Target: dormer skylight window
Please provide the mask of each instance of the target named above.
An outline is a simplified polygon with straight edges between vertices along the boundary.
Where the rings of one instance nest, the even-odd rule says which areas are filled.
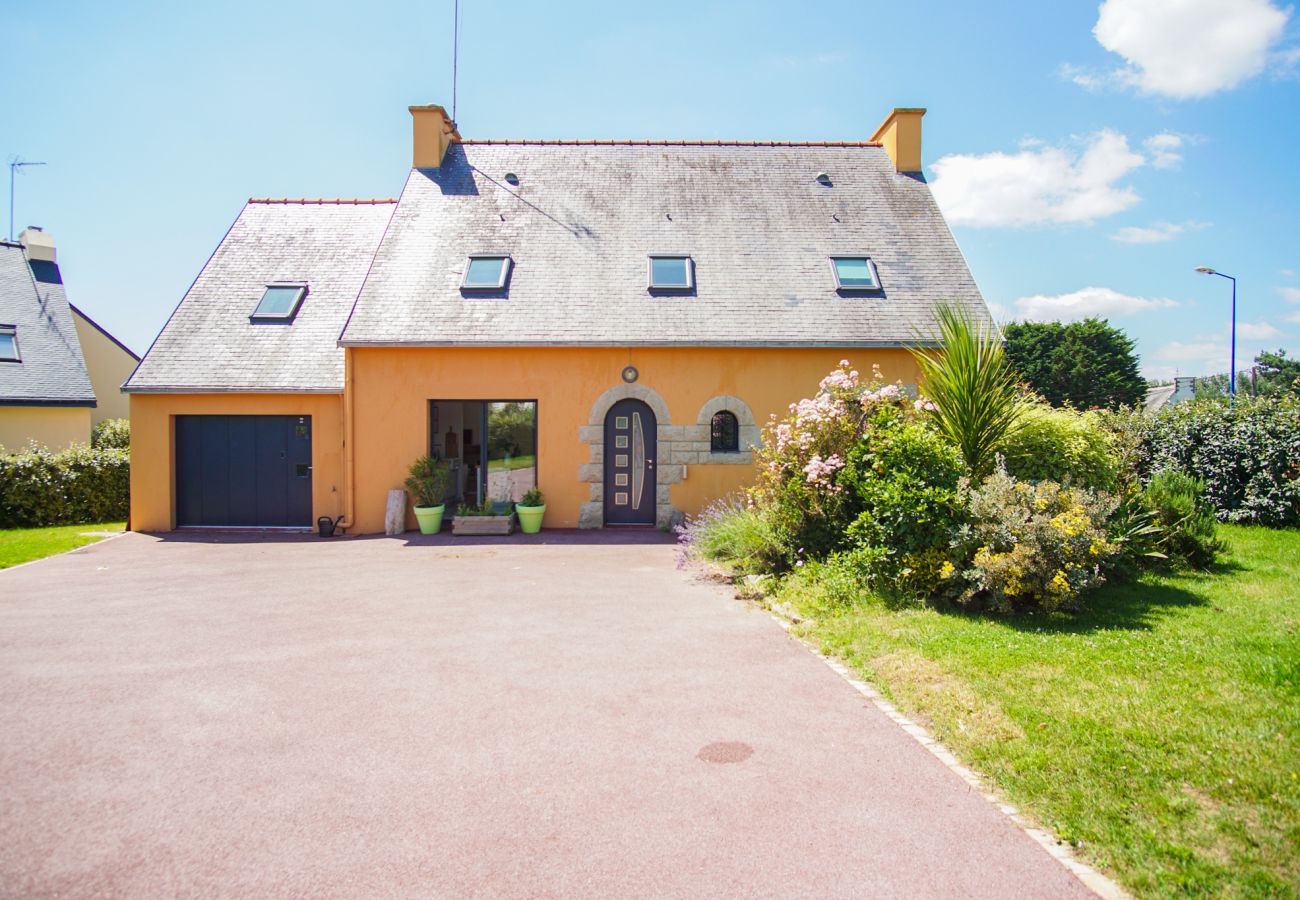
[[[837,290],[868,291],[880,290],[881,287],[873,261],[867,257],[831,257],[830,262]]]
[[[0,325],[0,362],[21,362],[17,341],[16,326],[8,325]]]
[[[293,321],[307,293],[307,285],[303,283],[274,283],[268,285],[259,303],[250,317],[250,321],[256,323],[278,323],[287,324]]]
[[[508,255],[473,254],[469,257],[467,263],[461,286],[463,290],[499,290],[505,287],[512,261]]]
[[[693,265],[691,257],[686,255],[650,254],[648,262],[649,286],[650,290],[689,290],[694,287],[693,274]]]

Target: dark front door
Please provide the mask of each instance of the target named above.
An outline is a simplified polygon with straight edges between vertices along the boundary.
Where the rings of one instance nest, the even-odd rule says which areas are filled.
[[[177,526],[309,527],[312,523],[311,417],[305,416],[196,415],[175,417],[176,514]]]
[[[654,414],[646,404],[638,400],[626,399],[615,404],[606,416],[604,430],[604,519],[607,524],[655,524],[657,422]]]

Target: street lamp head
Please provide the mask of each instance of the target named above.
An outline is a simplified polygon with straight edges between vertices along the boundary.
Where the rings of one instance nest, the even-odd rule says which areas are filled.
[[[1206,266],[1199,266],[1195,268],[1196,272],[1209,275],[1213,275],[1218,274],[1216,270],[1210,267]]]

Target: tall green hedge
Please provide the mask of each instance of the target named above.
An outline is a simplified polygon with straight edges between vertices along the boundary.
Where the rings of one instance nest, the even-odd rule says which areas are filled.
[[[86,445],[75,445],[70,449],[56,453],[43,449],[31,449],[12,455],[0,454],[0,527],[30,527],[126,520],[129,509],[129,451],[115,448],[94,449]]]
[[[1155,416],[1134,415],[1127,425],[1135,429],[1144,479],[1162,470],[1177,469],[1204,482],[1206,497],[1214,504],[1220,521],[1278,526],[1300,525],[1300,399],[1288,396],[1251,400],[1240,396],[1232,409],[1224,400],[1197,400],[1168,407]]]

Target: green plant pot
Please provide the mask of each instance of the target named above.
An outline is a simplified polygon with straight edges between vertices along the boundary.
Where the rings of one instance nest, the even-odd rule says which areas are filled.
[[[421,534],[437,534],[441,529],[446,504],[430,507],[417,506],[413,508]]]
[[[527,534],[537,534],[541,529],[543,517],[546,510],[545,504],[534,507],[529,507],[516,504],[515,509],[519,520],[521,531]]]

